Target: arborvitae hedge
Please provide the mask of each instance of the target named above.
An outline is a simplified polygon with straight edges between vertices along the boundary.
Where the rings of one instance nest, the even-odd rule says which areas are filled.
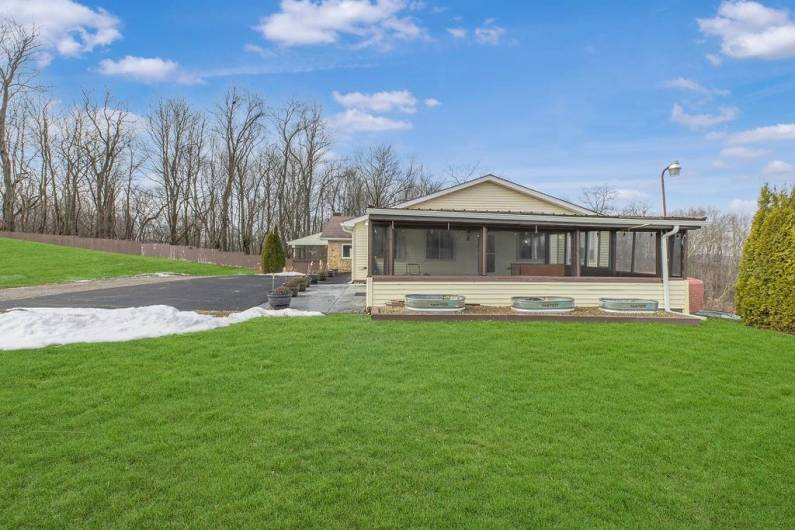
[[[784,191],[772,191],[765,185],[761,190],[758,206],[749,236],[744,247],[736,289],[737,310],[747,324],[784,331],[795,332],[795,187],[788,193]]]
[[[274,273],[283,271],[286,261],[284,251],[278,231],[275,229],[266,235],[263,245],[261,261],[262,267],[262,271],[266,273]]]

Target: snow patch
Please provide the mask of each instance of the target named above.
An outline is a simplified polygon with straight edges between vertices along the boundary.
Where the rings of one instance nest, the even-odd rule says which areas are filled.
[[[215,317],[190,311],[181,311],[173,307],[162,305],[117,309],[71,308],[16,308],[0,315],[0,350],[38,348],[50,345],[86,342],[116,342],[209,330],[227,326],[259,317],[307,317],[324,316],[319,312],[291,309],[273,310],[256,307],[224,317]]]

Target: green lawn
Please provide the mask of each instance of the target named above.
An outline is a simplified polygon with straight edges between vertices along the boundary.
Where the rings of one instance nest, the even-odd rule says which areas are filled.
[[[252,273],[252,270],[150,257],[136,256],[96,251],[17,240],[0,237],[0,288],[57,283],[79,280],[108,278],[160,272],[169,272],[196,275],[208,275]]]
[[[75,345],[0,354],[0,520],[7,527],[262,527],[326,528],[331,527],[590,527],[676,528],[681,527],[792,528],[795,513],[795,337],[751,329],[735,323],[709,322],[697,328],[647,324],[463,323],[373,322],[362,316],[338,315],[315,319],[260,319],[212,332],[117,344]]]

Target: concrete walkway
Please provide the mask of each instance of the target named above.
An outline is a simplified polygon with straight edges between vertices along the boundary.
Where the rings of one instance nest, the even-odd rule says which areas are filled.
[[[365,296],[366,288],[364,284],[323,284],[319,283],[311,286],[309,290],[291,299],[291,308],[309,311],[319,311],[325,313],[340,313],[363,312],[365,308]]]

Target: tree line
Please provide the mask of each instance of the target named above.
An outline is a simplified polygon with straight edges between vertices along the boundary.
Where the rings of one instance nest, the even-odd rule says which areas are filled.
[[[108,91],[98,95],[85,91],[76,103],[66,106],[56,104],[35,81],[37,72],[35,57],[39,46],[35,33],[11,22],[0,24],[0,152],[3,174],[2,199],[2,228],[6,230],[164,242],[254,253],[259,252],[264,234],[275,228],[284,241],[317,231],[332,212],[360,215],[368,205],[387,206],[438,190],[443,184],[415,162],[403,162],[390,145],[372,145],[349,159],[337,159],[331,154],[332,134],[319,106],[294,99],[281,106],[269,106],[260,94],[232,87],[210,110],[197,109],[184,99],[172,98],[157,100],[145,116],[134,115]]]

